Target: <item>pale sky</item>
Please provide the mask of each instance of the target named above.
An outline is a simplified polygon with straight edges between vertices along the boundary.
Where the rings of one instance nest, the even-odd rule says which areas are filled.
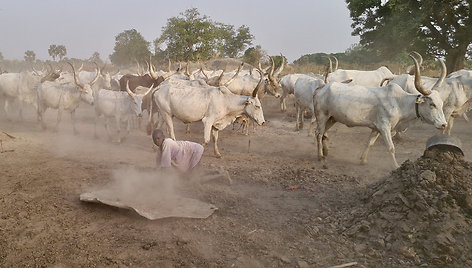
[[[66,45],[67,57],[85,59],[91,57],[96,50],[102,59],[109,61],[108,57],[113,51],[116,35],[126,30],[135,28],[147,41],[151,42],[161,35],[162,28],[166,25],[168,18],[176,17],[188,8],[197,8],[201,15],[206,15],[214,21],[236,26],[247,25],[255,38],[253,45],[260,45],[271,55],[283,54],[291,62],[306,54],[321,52],[330,53],[343,52],[353,44],[358,42],[360,38],[351,36],[351,21],[345,0],[272,0],[268,1],[244,0],[227,1],[223,0],[179,0],[175,1],[143,0],[1,0],[0,5],[0,51],[6,59],[23,59],[25,51],[34,50],[37,58],[42,60],[51,59],[47,51],[51,44]]]

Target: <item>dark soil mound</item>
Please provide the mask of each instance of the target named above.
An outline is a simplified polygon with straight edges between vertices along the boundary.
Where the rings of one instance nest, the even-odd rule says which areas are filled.
[[[354,238],[361,246],[360,251],[375,256],[398,256],[398,264],[417,266],[423,265],[434,266],[472,267],[472,163],[466,162],[460,153],[441,150],[441,148],[433,148],[426,151],[423,156],[415,161],[407,161],[389,177],[369,188],[365,199],[365,208],[354,224],[348,223],[349,227],[345,233]]]

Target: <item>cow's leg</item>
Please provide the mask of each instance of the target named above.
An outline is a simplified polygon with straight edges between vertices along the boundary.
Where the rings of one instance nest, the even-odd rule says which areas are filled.
[[[186,134],[189,134],[190,132],[190,123],[187,123],[186,126]]]
[[[168,113],[162,115],[162,116],[167,126],[169,133],[170,137],[174,140],[176,140],[175,135],[173,124],[172,118]],[[209,138],[208,139],[209,141]]]
[[[366,148],[362,154],[360,160],[361,158],[361,164],[366,164],[367,162],[367,157],[371,147],[373,146],[380,134],[381,133],[376,130],[372,130],[369,137],[369,140],[367,144]]]
[[[313,137],[314,136],[313,131],[315,126],[316,118],[314,114],[314,109],[315,108],[311,107],[311,119],[310,126],[308,134],[309,137]]]
[[[302,128],[303,128],[301,123],[300,122],[300,110],[301,110],[299,105],[297,103],[296,106],[296,130],[298,131]]]
[[[327,142],[328,140],[327,131],[337,122],[332,118],[333,117],[329,118],[325,125],[325,133],[322,138],[322,144],[323,154],[325,157],[328,156],[329,149],[328,146]]]
[[[383,137],[389,151],[392,157],[394,164],[395,168],[398,168],[399,166],[396,160],[395,153],[395,148],[392,140],[390,128],[383,128],[385,129],[380,129],[380,132]]]
[[[112,141],[112,137],[110,128],[110,124],[109,120],[110,121],[109,117],[105,117],[105,126],[107,133],[109,142],[110,141]]]
[[[244,120],[243,123],[243,130],[245,135],[247,136],[249,133],[249,120],[251,119],[247,118],[247,120]]]
[[[286,98],[288,95],[287,91],[283,90],[282,95],[280,101],[280,105],[281,111],[286,111]]]
[[[22,121],[23,121],[23,111],[22,113],[23,107],[23,102],[20,100],[18,100],[19,104],[18,102],[19,112],[19,120]]]
[[[205,117],[202,120],[202,121],[204,125],[204,144],[202,144],[206,146],[210,141],[210,137],[213,123],[213,120],[209,120],[209,118]]]
[[[53,130],[55,132],[59,131],[58,130],[58,126],[61,120],[62,116],[62,109],[59,108],[58,111],[56,124]]]
[[[44,130],[47,128],[44,117],[44,115],[47,109],[46,107],[40,107],[38,111],[38,119],[40,120],[43,131]]]
[[[9,97],[6,97],[4,103],[4,107],[5,115],[8,121],[12,121],[11,120],[8,115],[9,114],[8,110],[9,104]]]
[[[71,119],[73,127],[73,132],[75,136],[76,134],[77,136],[78,132],[76,128],[76,120],[75,111],[74,109],[71,113]]]
[[[214,128],[212,128],[211,132],[214,144],[214,152],[216,157],[221,158],[221,155],[218,149],[218,130]]]
[[[115,116],[115,118],[117,129],[118,143],[121,143],[121,118],[119,116]],[[135,118],[137,117],[132,117]]]
[[[326,130],[325,131],[326,122],[327,122],[329,118],[327,116],[320,113],[317,117],[318,124],[317,125],[316,138],[318,150],[318,160],[321,161],[325,156],[323,152],[323,138],[325,134]]]

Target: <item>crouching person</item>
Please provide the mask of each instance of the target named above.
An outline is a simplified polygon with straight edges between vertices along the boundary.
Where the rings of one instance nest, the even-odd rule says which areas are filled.
[[[159,129],[155,129],[152,133],[153,142],[158,148],[156,163],[157,168],[166,170],[166,172],[177,172],[181,174],[189,175],[190,179],[197,182],[204,182],[215,179],[220,178],[226,179],[230,185],[232,182],[228,172],[223,168],[221,167],[213,171],[211,170],[205,170],[197,166],[204,152],[204,147],[200,144],[189,141],[175,141],[170,138],[166,138],[163,132]]]

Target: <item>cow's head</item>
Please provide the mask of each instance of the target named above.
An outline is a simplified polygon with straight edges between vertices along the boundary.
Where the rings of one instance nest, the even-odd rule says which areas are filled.
[[[134,93],[130,90],[129,85],[129,81],[127,81],[126,84],[126,90],[131,99],[131,102],[132,110],[135,112],[136,116],[141,117],[142,115],[142,108],[143,98],[150,93],[154,85],[153,83],[151,86],[144,94]]]
[[[443,61],[440,59],[442,70],[441,75],[431,90],[428,90],[424,88],[421,82],[421,78],[420,69],[419,65],[416,59],[411,55],[409,55],[413,60],[415,64],[415,88],[423,95],[419,95],[416,100],[416,104],[417,114],[426,122],[433,125],[439,129],[445,129],[447,126],[447,122],[444,115],[443,108],[443,101],[440,95],[438,90],[442,87],[446,76],[446,67]]]
[[[261,103],[257,95],[258,92],[262,86],[264,81],[264,79],[261,71],[257,70],[260,72],[261,76],[260,80],[258,84],[254,90],[253,89],[252,97],[248,97],[247,102],[246,100],[244,111],[246,114],[260,125],[264,124],[265,122]]]
[[[85,102],[91,105],[93,105],[94,101],[94,92],[92,89],[92,85],[97,82],[100,76],[100,71],[98,67],[95,62],[96,68],[96,75],[94,79],[89,83],[84,84],[80,82],[75,70],[74,66],[69,62],[68,63],[72,68],[74,77],[74,81],[77,86],[77,89],[80,91],[81,95],[81,99]]]
[[[267,80],[265,81],[264,88],[264,92],[277,98],[281,97],[280,93],[282,89],[282,87],[280,83],[280,74],[284,68],[285,63],[285,59],[283,55],[281,53],[282,62],[280,66],[275,71],[275,63],[272,57],[269,57],[271,61],[272,65],[269,72],[267,74]]]

